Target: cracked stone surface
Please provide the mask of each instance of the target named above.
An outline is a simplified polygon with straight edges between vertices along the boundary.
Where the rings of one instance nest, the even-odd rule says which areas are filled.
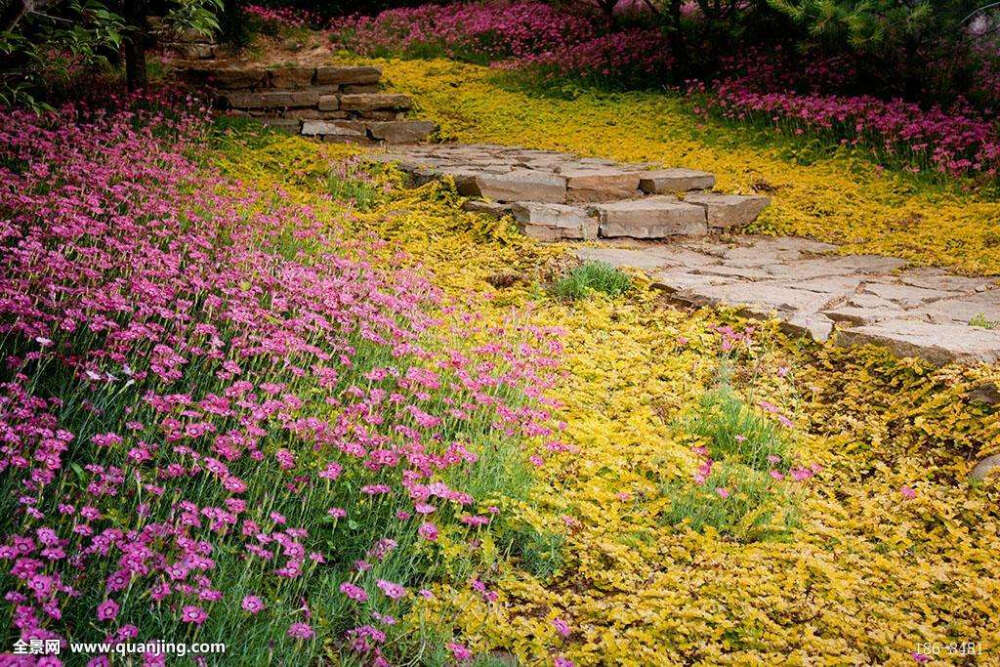
[[[831,339],[843,346],[874,344],[885,346],[898,356],[917,356],[935,364],[953,363],[1000,363],[1000,276],[974,278],[952,275],[938,269],[906,268],[904,260],[871,255],[838,255],[836,246],[804,239],[736,236],[725,241],[711,238],[677,240],[669,245],[632,242],[631,248],[608,245],[577,248],[574,252],[579,259],[606,262],[619,267],[629,267],[648,272],[654,286],[668,292],[672,299],[694,306],[721,305],[735,307],[752,317],[778,317],[786,329],[821,341]],[[971,320],[986,326],[971,325]]]
[[[460,194],[499,203],[525,205],[535,202],[578,206],[574,216],[597,216],[597,234],[604,238],[660,239],[675,236],[705,236],[711,228],[726,228],[746,225],[754,220],[769,202],[767,197],[735,195],[707,191],[716,183],[713,174],[684,168],[663,168],[647,163],[631,164],[596,158],[584,158],[566,153],[482,144],[438,144],[394,148],[373,159],[385,162],[395,162],[419,185],[434,179],[451,178]],[[540,222],[520,225],[526,234],[542,240],[562,240],[591,238],[582,232],[574,236],[561,217],[556,224]],[[492,213],[498,209],[473,206],[468,209]],[[590,224],[579,227],[589,234]]]

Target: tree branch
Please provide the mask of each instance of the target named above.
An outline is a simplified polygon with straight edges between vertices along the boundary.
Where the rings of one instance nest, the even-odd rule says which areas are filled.
[[[23,17],[28,13],[34,10],[34,0],[10,0],[9,4],[6,4],[0,12],[0,31],[5,32],[13,30]]]

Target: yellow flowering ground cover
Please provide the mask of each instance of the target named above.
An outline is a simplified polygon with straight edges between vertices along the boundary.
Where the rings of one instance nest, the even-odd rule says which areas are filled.
[[[485,324],[558,326],[564,330],[563,377],[554,391],[568,451],[548,453],[533,471],[531,493],[518,500],[496,498],[503,522],[484,537],[474,557],[444,534],[436,546],[451,557],[455,573],[472,567],[499,599],[490,603],[469,587],[437,585],[435,600],[421,600],[405,620],[422,636],[453,628],[479,657],[479,664],[547,665],[566,658],[577,665],[758,664],[818,665],[911,664],[926,657],[933,664],[1000,664],[1000,568],[1000,483],[972,484],[965,479],[972,462],[1000,449],[1000,414],[967,398],[969,389],[1000,378],[998,368],[928,367],[919,362],[894,360],[878,349],[842,350],[780,335],[773,324],[743,321],[727,312],[675,309],[637,273],[632,291],[614,300],[598,294],[570,303],[552,297],[546,287],[570,265],[564,246],[540,244],[519,235],[506,224],[460,210],[461,199],[439,183],[407,191],[391,173],[377,176],[390,187],[362,211],[324,197],[356,149],[275,137],[246,141],[234,155],[218,154],[222,168],[330,210],[331,220],[346,216],[351,234],[375,234],[387,240],[386,253],[403,249],[455,302],[470,306]],[[657,157],[695,144],[656,135],[656,125],[638,113],[625,117],[596,101],[574,102],[581,109],[492,90],[479,70],[443,63],[383,63],[398,88],[408,87],[449,133],[467,141],[504,141],[609,154],[624,159]],[[833,164],[815,166],[801,183],[773,157],[701,153],[699,162],[677,161],[718,171],[723,187],[746,185],[756,176],[783,185],[775,210],[763,223],[781,231],[810,232],[824,239],[862,232],[864,210],[887,216],[917,204],[894,202],[894,187],[839,174]],[[736,462],[729,482],[698,483],[710,441],[693,427],[722,372],[745,403],[789,445],[788,466],[746,487],[755,472]],[[939,224],[933,249],[920,247],[915,238],[891,249],[916,259],[943,260],[973,271],[990,266],[987,255],[948,254]],[[711,526],[691,527],[698,510],[727,508],[748,503],[754,510],[720,532]],[[986,225],[954,203],[933,204],[959,217],[971,231]],[[826,229],[803,203],[812,194],[827,207]],[[980,656],[945,654],[944,644],[973,642]],[[621,142],[595,136],[594,128],[615,116],[623,126],[607,125]],[[888,251],[881,239],[856,243],[850,248]],[[862,192],[878,186],[879,204],[863,203]],[[652,97],[636,96],[636,106],[657,104]],[[842,211],[837,196],[858,199]],[[680,506],[694,498],[687,522]],[[557,123],[573,121],[560,135]]]
[[[645,160],[715,172],[719,189],[742,192],[765,191],[774,201],[751,231],[806,236],[843,245],[843,252],[874,253],[902,257],[916,264],[946,266],[965,273],[1000,274],[1000,203],[962,192],[962,186],[932,186],[906,173],[878,169],[871,161],[849,152],[804,164],[794,146],[758,145],[751,132],[700,119],[678,98],[657,92],[601,93],[581,91],[574,100],[540,95],[513,84],[499,84],[496,70],[445,60],[377,60],[387,83],[396,90],[414,95],[419,115],[440,123],[443,138],[469,142],[488,142],[560,150],[630,161]]]

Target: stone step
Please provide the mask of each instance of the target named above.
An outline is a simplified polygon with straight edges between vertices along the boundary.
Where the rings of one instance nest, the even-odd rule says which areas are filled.
[[[384,110],[390,110],[403,111],[411,109],[413,105],[411,98],[405,94],[382,93],[367,93],[365,94],[343,94],[339,96],[340,108],[347,111],[356,111],[360,112]]]
[[[276,109],[318,107],[321,99],[332,99],[336,102],[336,87],[319,87],[296,90],[281,90],[262,92],[240,91],[229,91],[219,98],[223,108],[231,108],[241,110],[265,110]]]
[[[591,166],[587,165],[556,169],[556,173],[566,179],[566,202],[604,202],[639,197],[640,171],[628,170],[600,165]]]
[[[755,220],[763,209],[769,205],[770,198],[762,196],[747,196],[709,192],[691,192],[686,194],[682,200],[686,203],[701,206],[706,210],[708,227],[712,229],[726,229],[731,227],[746,226]]]
[[[570,240],[596,240],[598,236],[598,222],[594,212],[583,207],[555,203],[533,202],[515,202],[509,206],[510,213],[518,223],[523,233],[537,239],[547,241]]]
[[[307,88],[289,90],[239,91],[228,91],[220,97],[222,107],[243,110],[264,110],[314,107],[323,111],[343,111],[349,115],[372,117],[381,120],[391,120],[400,112],[412,109],[412,101],[407,95],[382,93],[370,94],[348,94],[340,93],[336,86],[311,86]]]
[[[682,168],[671,168],[669,169],[656,169],[642,172],[639,184],[639,189],[648,194],[671,194],[693,190],[711,190],[715,184],[715,177],[711,173]]]
[[[303,120],[300,131],[302,135],[321,139],[325,141],[366,144],[375,143],[406,144],[426,141],[436,129],[436,125],[430,121],[412,120],[380,121],[371,120]]]
[[[221,91],[276,89],[297,89],[315,86],[334,86],[346,93],[375,93],[382,74],[378,68],[367,66],[303,66],[273,67],[230,65],[218,66],[190,67],[177,71],[180,77],[198,85],[209,85]]]
[[[611,238],[625,237],[640,239],[659,239],[674,236],[699,236],[707,234],[706,212],[703,207],[680,201],[672,196],[661,195],[639,199],[619,201],[593,206],[599,217],[599,232],[602,237]]]

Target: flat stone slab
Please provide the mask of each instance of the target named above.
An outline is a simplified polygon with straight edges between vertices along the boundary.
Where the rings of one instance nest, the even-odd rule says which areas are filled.
[[[408,110],[412,108],[412,99],[408,96],[403,94],[381,93],[372,93],[370,94],[344,94],[340,96],[340,108],[344,110],[362,112],[380,110]]]
[[[1000,360],[1000,332],[958,324],[943,324],[907,319],[894,319],[859,327],[845,329],[837,333],[837,344],[844,345],[879,344],[887,347],[898,357],[919,357],[931,363],[941,365],[950,362],[995,364]]]
[[[715,177],[711,173],[682,168],[670,168],[653,170],[642,173],[638,187],[647,194],[671,194],[701,189],[709,190],[715,186]]]
[[[823,341],[834,337],[842,345],[874,343],[887,346],[899,356],[917,356],[934,363],[996,363],[1000,358],[1000,329],[969,325],[967,319],[979,313],[988,326],[993,318],[1000,322],[1000,288],[994,278],[967,278],[932,269],[905,269],[903,260],[870,255],[829,255],[837,247],[804,239],[739,236],[728,241],[706,238],[667,245],[630,241],[632,247],[617,247],[608,242],[601,246],[580,248],[573,252],[580,260],[600,260],[619,267],[630,267],[648,272],[654,286],[670,294],[673,300],[696,306],[735,306],[752,317],[777,317],[785,330]]]
[[[629,198],[637,196],[640,180],[640,172],[623,170],[612,167],[592,166],[558,169],[558,174],[566,179],[567,195],[567,202],[603,202]]]
[[[509,206],[511,214],[525,233],[541,240],[595,240],[598,235],[598,223],[594,216],[583,207],[554,203],[532,202],[516,202]]]
[[[436,124],[430,121],[412,120],[398,120],[394,121],[372,121],[366,123],[368,131],[373,138],[393,144],[411,144],[426,141],[437,128]]]
[[[641,199],[620,201],[594,206],[600,218],[600,235],[605,238],[624,237],[643,239],[659,239],[682,235],[702,235],[706,233],[705,211],[701,207],[679,201],[675,198],[667,196],[655,196]]]
[[[758,196],[747,196],[717,193],[713,192],[693,192],[684,196],[685,203],[699,205],[706,209],[709,228],[723,229],[736,226],[744,226],[754,221],[762,210],[769,205],[770,201],[768,197]]]
[[[566,181],[564,177],[528,169],[521,168],[502,173],[489,173],[485,171],[473,171],[471,188],[468,194],[500,202],[533,201],[551,203],[564,203],[566,199]]]

